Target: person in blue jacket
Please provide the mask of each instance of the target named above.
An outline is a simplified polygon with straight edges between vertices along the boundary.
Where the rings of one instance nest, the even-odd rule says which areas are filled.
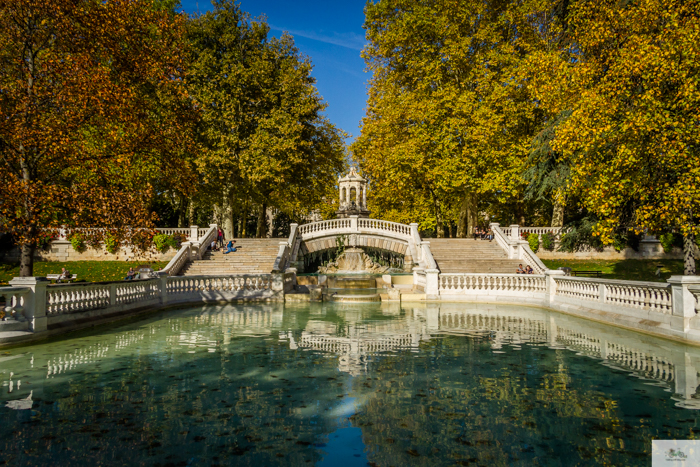
[[[235,247],[234,248],[235,240],[229,240],[229,241],[226,246],[226,248],[224,252],[224,254],[227,254],[231,252],[235,252],[237,251]]]

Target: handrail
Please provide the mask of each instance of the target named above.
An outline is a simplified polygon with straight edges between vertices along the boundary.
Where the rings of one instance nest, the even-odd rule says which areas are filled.
[[[205,231],[203,235],[198,235],[199,239],[197,243],[198,244],[197,259],[201,259],[206,251],[209,244],[217,238],[218,228],[217,224],[210,224],[209,228]],[[198,230],[203,230],[202,228]]]
[[[191,252],[191,242],[186,242],[182,244],[180,249],[164,268],[159,271],[157,271],[158,275],[166,275],[173,276],[177,275],[185,264],[190,260]]]
[[[537,274],[542,274],[549,269],[530,248],[528,242],[524,240],[511,238],[505,234],[498,223],[491,223],[490,226],[497,244],[506,252],[511,260],[515,256],[519,259],[525,259]],[[508,229],[512,234],[512,228]]]

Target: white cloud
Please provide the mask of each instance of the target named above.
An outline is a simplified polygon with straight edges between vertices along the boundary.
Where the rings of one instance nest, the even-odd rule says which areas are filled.
[[[362,50],[365,45],[365,39],[363,35],[358,34],[351,32],[340,33],[334,32],[330,35],[321,32],[300,30],[294,30],[275,26],[271,24],[269,26],[272,30],[283,31],[287,32],[293,36],[303,37],[308,39],[331,44],[355,50]]]

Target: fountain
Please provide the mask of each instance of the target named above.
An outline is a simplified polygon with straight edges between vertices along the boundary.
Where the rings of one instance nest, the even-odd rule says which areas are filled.
[[[379,274],[386,272],[390,267],[380,265],[373,262],[371,258],[360,248],[347,248],[335,261],[330,263],[326,266],[319,267],[319,273],[346,274],[370,273]]]

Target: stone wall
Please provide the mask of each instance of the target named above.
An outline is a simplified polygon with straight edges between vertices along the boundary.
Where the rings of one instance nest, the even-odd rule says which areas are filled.
[[[570,253],[559,251],[548,251],[540,247],[537,253],[538,258],[547,260],[552,259],[609,260],[640,259],[683,259],[683,251],[675,247],[671,253],[665,253],[660,243],[661,242],[655,241],[641,241],[639,247],[639,252],[630,248],[626,248],[618,252],[612,246],[606,247],[601,251],[592,249]]]
[[[40,261],[55,261],[59,262],[76,261],[170,261],[178,251],[172,248],[165,253],[161,253],[153,249],[144,253],[136,251],[130,247],[123,247],[113,255],[105,250],[103,245],[96,249],[88,246],[85,251],[81,253],[74,250],[70,242],[66,240],[54,240],[47,250],[37,249],[34,256],[35,260]],[[13,249],[0,256],[0,261],[11,262],[19,262],[20,257],[20,253],[19,249]]]

